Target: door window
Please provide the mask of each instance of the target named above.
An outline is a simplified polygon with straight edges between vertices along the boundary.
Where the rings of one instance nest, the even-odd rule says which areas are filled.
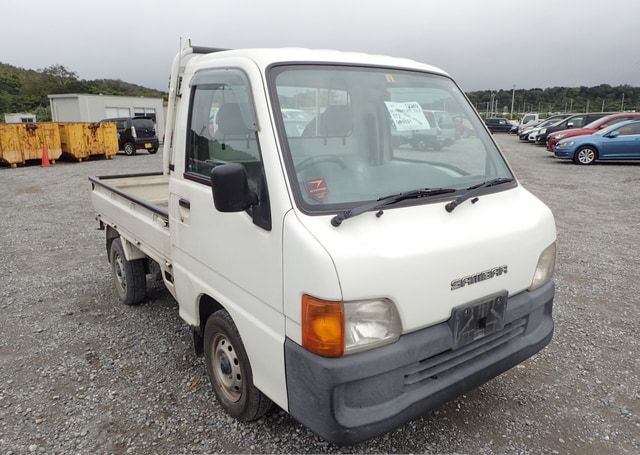
[[[188,133],[186,172],[209,179],[212,170],[215,166],[228,163],[242,163],[246,169],[250,189],[259,194],[259,188],[262,177],[262,163],[257,134],[257,130],[248,82],[243,74],[237,70],[218,70],[214,72],[208,72],[206,78],[195,79],[197,84],[193,86]]]
[[[621,127],[618,131],[620,136],[639,135],[640,133],[640,123],[633,123]]]

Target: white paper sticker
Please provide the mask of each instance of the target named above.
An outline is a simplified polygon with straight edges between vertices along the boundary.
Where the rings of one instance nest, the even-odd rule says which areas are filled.
[[[397,131],[425,130],[433,128],[425,116],[421,106],[418,102],[384,102],[389,112]]]

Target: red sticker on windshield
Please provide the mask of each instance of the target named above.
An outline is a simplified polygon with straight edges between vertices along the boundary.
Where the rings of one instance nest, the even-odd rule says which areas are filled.
[[[316,179],[307,180],[305,183],[306,190],[312,198],[319,202],[323,202],[326,197],[328,193],[328,188],[326,184],[325,179],[321,177]]]

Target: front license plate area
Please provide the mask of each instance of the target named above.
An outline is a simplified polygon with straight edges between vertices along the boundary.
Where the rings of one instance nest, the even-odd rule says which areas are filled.
[[[500,330],[504,327],[504,316],[507,300],[507,292],[506,291],[454,308],[452,314],[451,320],[451,325],[453,333],[453,349],[457,348],[479,339]]]
[[[151,148],[152,146],[152,144],[150,143],[145,143],[144,146],[146,148]]]

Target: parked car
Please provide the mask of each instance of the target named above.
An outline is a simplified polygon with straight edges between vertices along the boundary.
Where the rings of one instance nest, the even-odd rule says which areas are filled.
[[[492,133],[497,132],[510,132],[513,126],[506,118],[488,118],[484,120],[487,127]]]
[[[438,151],[445,147],[452,145],[455,142],[457,130],[452,115],[448,112],[423,109],[424,116],[427,122],[430,127],[418,130],[408,131],[398,131],[393,124],[394,138],[401,138],[410,144],[412,148],[416,150],[427,151],[427,150]]]
[[[535,138],[534,143],[537,145],[542,145],[546,144],[547,136],[552,133],[573,128],[580,128],[611,113],[583,113],[581,114],[575,114],[567,118],[560,122],[541,128]]]
[[[514,367],[544,348],[553,337],[554,270],[556,254],[556,230],[552,211],[518,182],[474,109],[453,80],[442,70],[406,59],[318,50],[282,49],[219,50],[188,45],[176,57],[172,65],[166,124],[167,139],[161,172],[91,178],[91,196],[100,227],[104,229],[114,288],[123,304],[139,304],[146,296],[146,275],[158,270],[169,292],[176,298],[180,316],[192,328],[194,352],[202,357],[220,408],[242,421],[259,419],[275,404],[317,434],[339,444],[352,444],[391,430]],[[431,154],[424,159],[404,145],[396,146],[393,136],[406,131],[435,129],[418,100],[438,99],[450,115],[462,115],[476,132],[451,153]],[[316,125],[300,137],[288,137],[280,105],[294,97],[315,103]],[[216,115],[217,129],[211,137],[207,129],[213,106],[223,100]],[[316,96],[323,92],[342,93],[341,97]],[[210,396],[199,390],[202,401]]]
[[[621,122],[640,118],[640,113],[618,113],[605,116],[586,125],[582,128],[575,128],[548,134],[546,145],[547,146],[547,150],[553,153],[557,144],[560,140],[569,138],[570,137],[592,134],[599,130]]]
[[[529,136],[534,130],[537,131],[543,127],[553,124],[562,120],[570,116],[572,114],[556,114],[544,120],[535,126],[531,126],[522,130],[519,134],[520,140],[525,141],[529,141]]]
[[[593,163],[597,160],[621,160],[640,159],[640,120],[633,120],[615,124],[589,135],[577,136],[561,140],[556,146],[555,157],[566,160],[572,160],[577,164],[588,165]]]
[[[120,118],[111,118],[102,120],[102,122],[114,122],[117,126],[119,149],[129,156],[135,155],[138,149],[144,149],[151,154],[155,154],[159,148],[159,141],[156,132],[155,125],[151,117],[124,117]]]

